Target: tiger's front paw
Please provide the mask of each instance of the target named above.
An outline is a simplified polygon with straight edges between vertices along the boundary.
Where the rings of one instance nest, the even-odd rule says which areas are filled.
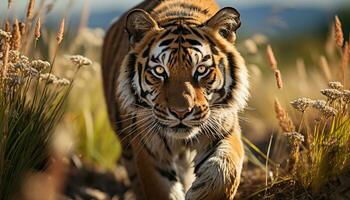
[[[242,142],[239,135],[232,134],[221,141],[216,145],[215,145],[206,152],[199,156],[196,162],[195,170],[196,178],[186,196],[186,200],[232,200],[236,194],[238,186],[239,186],[244,156],[244,151]]]
[[[235,195],[240,182],[241,170],[242,172],[243,157],[235,162],[228,157],[224,156],[222,157],[214,157],[210,158],[207,162],[203,164],[196,174],[196,179],[189,190],[186,195],[186,200],[222,200],[233,199]]]

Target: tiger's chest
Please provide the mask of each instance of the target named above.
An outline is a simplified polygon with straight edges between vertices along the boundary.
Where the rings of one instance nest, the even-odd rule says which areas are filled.
[[[171,162],[175,164],[184,160],[185,159],[190,161],[188,162],[192,162],[198,154],[197,152],[207,147],[211,142],[211,140],[203,135],[198,135],[197,137],[188,139],[186,140],[182,140],[171,138],[166,137],[159,133],[155,133],[147,138],[141,140],[142,145],[148,152],[153,157],[161,161]]]

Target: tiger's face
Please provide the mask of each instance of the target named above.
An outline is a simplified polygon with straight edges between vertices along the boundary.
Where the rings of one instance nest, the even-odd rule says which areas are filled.
[[[162,27],[145,11],[137,10],[130,13],[127,22],[127,29],[132,47],[132,52],[129,56],[129,67],[134,67],[129,74],[132,87],[137,96],[136,101],[145,108],[151,108],[153,118],[168,136],[178,138],[190,138],[210,124],[211,116],[218,115],[218,111],[230,110],[231,111],[239,109],[240,98],[233,96],[239,91],[238,82],[241,77],[237,74],[241,72],[245,73],[244,69],[239,69],[240,62],[239,58],[234,58],[237,53],[233,45],[235,38],[235,31],[240,25],[238,12],[233,9],[227,8],[220,11],[204,24],[186,24],[180,20],[170,26]]]

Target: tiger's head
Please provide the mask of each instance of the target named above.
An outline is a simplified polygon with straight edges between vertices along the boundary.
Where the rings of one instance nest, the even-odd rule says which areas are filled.
[[[147,109],[152,111],[152,119],[163,129],[167,136],[178,138],[190,138],[210,126],[214,120],[220,120],[226,117],[234,117],[237,112],[244,107],[248,93],[248,85],[246,68],[242,58],[234,46],[236,38],[236,31],[240,26],[240,15],[234,8],[223,8],[207,21],[199,24],[186,22],[186,19],[179,19],[174,23],[161,25],[147,12],[139,9],[131,11],[127,16],[126,29],[129,35],[130,51],[124,62],[124,74],[119,77],[119,82],[125,83],[119,85],[120,90],[129,91],[133,95],[133,99],[125,100],[123,106],[127,109],[134,107],[139,110]]]

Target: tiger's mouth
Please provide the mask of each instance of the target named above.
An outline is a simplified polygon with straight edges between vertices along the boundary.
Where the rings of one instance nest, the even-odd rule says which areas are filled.
[[[181,122],[179,124],[173,127],[170,128],[177,129],[185,129],[192,128],[186,125]]]
[[[171,137],[177,139],[188,139],[194,136],[195,134],[199,132],[200,128],[199,126],[190,126],[186,125],[181,122],[179,124],[174,126],[170,126],[162,124],[159,125],[162,127],[164,131],[163,135],[164,134],[169,137]]]
[[[190,112],[186,117],[185,115],[181,118],[171,114],[171,113],[166,112],[162,112],[158,109],[154,109],[153,113],[156,120],[161,129],[160,129],[162,133],[160,133],[166,135],[165,136],[174,138],[179,139],[188,139],[192,137],[198,133],[202,129],[201,125],[205,123],[206,123],[209,118],[211,112],[208,110],[205,112]]]
[[[169,128],[172,130],[176,133],[180,132],[181,133],[191,132],[193,128],[193,127],[188,126],[184,124],[181,122],[177,125]]]

